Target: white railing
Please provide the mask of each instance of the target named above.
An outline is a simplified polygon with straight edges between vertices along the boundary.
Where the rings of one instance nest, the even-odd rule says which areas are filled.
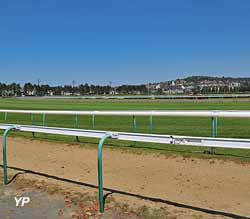
[[[91,115],[114,116],[183,116],[183,117],[187,116],[194,117],[227,117],[246,118],[250,118],[250,110],[139,110],[127,111],[123,110],[119,111],[96,111],[98,110],[92,111],[76,111],[54,110],[16,110],[0,109],[0,113],[9,113],[26,114],[30,114],[63,115]]]
[[[203,94],[201,95],[135,95],[127,96],[129,95],[124,96],[120,95],[100,95],[92,96],[94,95],[78,96],[41,96],[43,97],[35,96],[31,96],[17,97],[15,98],[22,99],[205,99],[234,98],[249,98],[250,94],[215,94],[207,95]]]
[[[152,143],[158,143],[165,144],[193,146],[208,147],[232,148],[245,149],[250,149],[250,139],[221,138],[201,137],[182,136],[174,135],[147,134],[135,133],[122,132],[104,131],[97,130],[75,129],[66,128],[50,127],[46,127],[25,125],[11,124],[0,124],[0,129],[5,130],[10,127],[14,126],[16,130],[27,132],[31,132],[40,133],[61,135],[74,136],[96,138],[101,138],[107,134],[111,135],[111,138],[119,140],[132,141]]]

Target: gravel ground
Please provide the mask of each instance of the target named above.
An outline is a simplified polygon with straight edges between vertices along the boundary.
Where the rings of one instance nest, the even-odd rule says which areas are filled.
[[[1,187],[0,198],[0,218],[7,219],[31,219],[38,218],[36,219],[45,218],[56,218],[59,216],[60,210],[65,208],[65,204],[64,200],[60,197],[50,197],[44,192],[37,191],[31,190],[18,191],[14,186],[9,186],[5,188]],[[22,207],[16,207],[16,202],[14,198],[15,197],[20,195],[24,197],[30,197],[30,202]],[[71,218],[69,214],[65,217]]]
[[[19,179],[7,186],[0,185],[0,219],[47,219],[59,218],[62,219],[84,219],[89,218],[112,219],[141,218],[141,216],[130,212],[126,209],[125,210],[119,206],[118,207],[106,208],[106,212],[100,215],[96,197],[94,198],[85,193],[72,193],[52,184],[48,184],[43,181],[26,180],[25,177],[20,177]],[[16,207],[15,197],[30,197],[30,202],[22,207],[22,206]]]

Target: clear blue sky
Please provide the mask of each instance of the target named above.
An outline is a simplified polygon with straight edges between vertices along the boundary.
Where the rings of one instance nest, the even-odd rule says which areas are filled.
[[[244,0],[104,0],[79,1],[71,0],[41,0],[9,0],[11,1],[0,1],[0,82],[16,82],[23,83],[27,81],[36,82],[39,77],[43,83],[58,84],[70,84],[73,79],[78,83],[108,84],[110,80],[115,84],[152,82],[163,81],[191,75],[250,76],[250,0]]]

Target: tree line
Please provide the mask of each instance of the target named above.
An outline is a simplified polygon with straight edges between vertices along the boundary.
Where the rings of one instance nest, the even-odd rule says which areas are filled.
[[[38,84],[26,83],[22,87],[20,84],[14,83],[8,84],[0,83],[0,96],[4,97],[15,96],[52,96],[66,96],[89,95],[113,95],[118,94],[123,95],[132,94],[130,95],[137,94],[147,94],[147,89],[145,85],[123,85],[114,87],[107,85],[102,86],[100,85],[90,85],[86,83],[85,84],[81,84],[77,86],[70,85],[58,86],[51,86],[47,84],[43,84],[39,85]]]

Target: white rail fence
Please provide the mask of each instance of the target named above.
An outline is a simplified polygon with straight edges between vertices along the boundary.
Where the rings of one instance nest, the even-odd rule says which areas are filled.
[[[121,140],[126,141],[131,141],[153,143],[157,143],[166,144],[191,146],[212,147],[231,148],[246,149],[250,149],[250,139],[223,138],[201,137],[184,136],[174,135],[147,134],[135,133],[124,132],[104,131],[97,130],[75,129],[64,128],[52,127],[46,127],[25,125],[13,124],[0,124],[0,129],[5,130],[12,126],[14,126],[16,130],[26,132],[32,132],[50,134],[61,135],[74,136],[94,138],[101,138],[107,134],[111,135],[113,139]]]
[[[95,129],[95,116],[133,116],[133,131],[135,132],[137,128],[137,124],[136,117],[139,116],[149,116],[149,133],[152,134],[153,132],[153,116],[162,117],[172,117],[170,116],[177,117],[210,117],[212,122],[211,125],[211,137],[217,137],[218,127],[218,123],[217,119],[221,117],[230,118],[250,118],[250,110],[149,110],[133,110],[135,111],[128,110],[112,111],[114,110],[107,111],[109,110],[99,111],[98,110],[92,111],[76,111],[54,110],[18,110],[0,109],[0,113],[4,113],[5,123],[7,123],[7,118],[9,113],[22,114],[30,114],[33,126],[35,125],[34,120],[34,115],[39,114],[43,115],[42,120],[42,125],[45,126],[46,115],[71,115],[75,116],[74,121],[74,127],[77,128],[78,126],[78,116],[83,115],[88,115],[92,116],[92,129]],[[211,147],[211,153],[214,153],[213,149]],[[77,136],[76,136],[78,141],[78,134]]]
[[[16,110],[0,109],[0,113],[6,113],[29,114],[35,114],[58,115],[91,115],[114,116],[179,116],[183,117],[187,116],[194,117],[224,117],[245,118],[250,118],[250,110],[140,110],[126,111],[122,110],[116,111],[96,111],[98,110],[92,111],[74,111],[52,110]]]

